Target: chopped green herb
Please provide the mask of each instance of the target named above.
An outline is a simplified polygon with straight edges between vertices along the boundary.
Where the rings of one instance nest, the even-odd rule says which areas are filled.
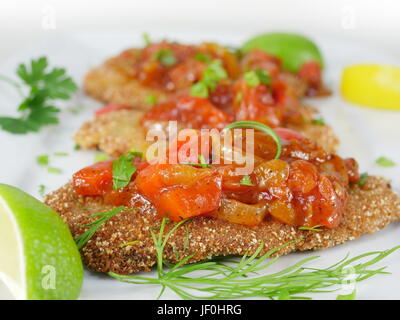
[[[109,157],[107,154],[103,153],[99,153],[95,155],[95,162],[101,162],[106,161],[110,158]]]
[[[91,215],[90,217],[95,217],[100,216],[100,218],[93,222],[82,226],[85,227],[90,227],[90,228],[76,238],[75,241],[77,245],[78,249],[81,249],[92,237],[101,226],[106,222],[117,214],[126,209],[122,205],[111,210]]]
[[[386,167],[392,167],[396,166],[396,163],[390,159],[389,159],[385,157],[380,157],[375,161],[379,166]]]
[[[321,117],[321,118],[314,119],[312,120],[312,124],[323,126],[325,125],[325,121],[324,118]]]
[[[132,149],[129,151],[129,155],[130,154],[137,157],[142,158],[143,158],[143,152],[137,151],[134,150],[136,149]]]
[[[54,100],[60,99],[65,100],[70,98],[71,94],[77,90],[77,86],[73,80],[66,73],[65,69],[59,68],[54,68],[48,71],[48,62],[46,57],[42,57],[36,60],[32,60],[29,64],[20,64],[17,70],[17,74],[25,85],[29,88],[29,93],[19,105],[17,111],[21,112],[21,116],[17,118],[7,117],[0,117],[0,127],[4,130],[14,134],[24,134],[30,132],[35,132],[39,131],[41,127],[58,123],[57,115],[60,110],[53,105]],[[22,86],[18,84],[18,89]]]
[[[151,94],[151,95],[146,96],[146,103],[152,105],[158,104],[157,103],[157,97],[155,95]]]
[[[159,299],[167,287],[184,299],[233,299],[255,297],[261,297],[273,299],[312,299],[303,295],[309,293],[328,292],[337,290],[348,274],[342,271],[351,263],[354,268],[355,282],[359,282],[379,274],[388,274],[383,268],[368,269],[369,268],[400,248],[399,246],[386,250],[369,252],[353,257],[347,257],[329,267],[322,269],[306,267],[306,264],[316,260],[318,256],[308,257],[278,271],[275,270],[268,274],[260,274],[278,260],[278,257],[271,257],[274,253],[300,239],[284,244],[270,250],[259,258],[258,257],[264,248],[264,243],[260,243],[258,249],[250,256],[246,253],[241,259],[235,260],[223,258],[188,264],[194,254],[183,257],[177,264],[173,265],[164,260],[164,250],[171,236],[186,220],[176,223],[165,235],[164,232],[167,222],[163,219],[157,235],[154,230],[150,230],[156,251],[157,276],[133,276],[121,275],[111,272],[107,273],[119,281],[136,284],[152,285],[157,284],[161,286]]]
[[[125,243],[124,243],[118,246],[121,248],[132,245],[139,243],[141,242],[137,240],[133,241]]]
[[[369,177],[367,172],[365,172],[361,174],[359,180],[358,179],[357,184],[362,185],[368,180],[368,176]]]
[[[152,42],[148,33],[143,33],[142,37],[145,44],[147,46],[152,44]]]
[[[191,96],[205,98],[209,97],[208,96],[208,90],[207,85],[203,82],[200,81],[191,86],[190,92]]]
[[[174,54],[172,50],[168,49],[160,49],[159,51],[155,53],[154,58],[154,59],[159,61],[160,62],[165,66],[172,66],[176,64],[177,63],[177,59]]]
[[[258,86],[260,83],[260,81],[255,71],[253,70],[249,71],[247,71],[244,75],[244,79],[246,82],[248,86],[253,87]]]
[[[54,156],[63,157],[70,155],[66,152],[56,152],[55,151]]]
[[[251,180],[251,177],[248,175],[244,175],[242,179],[241,178],[240,183],[241,185],[250,186],[254,186],[254,185]]]
[[[314,225],[316,226],[308,227],[299,227],[300,230],[317,231],[318,232],[323,230],[319,228],[322,226],[320,225]]]
[[[221,60],[213,60],[208,64],[206,69],[203,72],[201,80],[193,85],[191,88],[190,93],[193,96],[206,98],[209,96],[209,92],[215,90],[219,81],[227,78],[227,73],[223,67]]]
[[[130,152],[121,156],[116,160],[114,160],[112,164],[113,182],[113,188],[118,189],[123,188],[128,185],[131,180],[132,175],[136,172],[136,166],[133,165],[133,161],[135,156]]]
[[[42,184],[40,186],[39,184],[38,191],[38,192],[41,197],[45,197],[44,196],[46,192],[46,186]]]
[[[206,168],[210,166],[206,161],[203,155],[201,154],[199,154],[198,157],[200,164],[202,168]]]
[[[270,74],[266,71],[260,68],[257,69],[248,71],[244,74],[244,78],[246,82],[250,87],[254,87],[260,85],[258,84],[262,83],[266,85],[270,85],[271,83],[271,79]]]
[[[208,54],[198,53],[195,55],[195,59],[201,62],[210,63],[212,59],[211,58]]]
[[[241,102],[243,98],[243,94],[242,92],[238,92],[235,97],[234,103],[237,104],[241,103]]]
[[[38,156],[37,157],[37,163],[42,166],[47,166],[49,163],[49,155],[40,155]]]
[[[277,152],[274,159],[278,159],[281,155],[282,151],[282,144],[280,138],[274,130],[268,126],[262,123],[254,121],[238,121],[229,124],[223,129],[226,130],[233,129],[237,128],[250,129],[258,130],[272,137],[272,138],[275,142],[277,145]]]
[[[81,146],[77,144],[74,145],[74,150],[76,151],[81,149]]]
[[[51,167],[47,167],[47,170],[49,173],[60,174],[62,173],[62,170],[57,168]]]
[[[266,85],[270,85],[271,83],[271,75],[266,70],[259,68],[258,67],[255,71],[257,76],[261,83],[265,84]]]

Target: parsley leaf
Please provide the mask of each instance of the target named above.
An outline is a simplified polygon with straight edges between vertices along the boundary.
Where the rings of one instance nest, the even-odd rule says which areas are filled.
[[[359,179],[356,183],[359,185],[363,185],[368,179],[368,174],[369,173],[365,172],[361,174]]]
[[[265,70],[260,68],[255,69],[257,70],[252,70],[248,71],[244,74],[244,78],[246,82],[250,87],[254,87],[257,86],[262,83],[266,85],[270,85],[271,83],[271,77],[269,73]]]
[[[45,166],[49,164],[49,156],[47,155],[41,155],[37,156],[37,163],[40,165]]]
[[[324,118],[321,117],[321,118],[314,119],[310,122],[313,124],[323,126],[325,125],[325,121]]]
[[[390,159],[389,159],[385,157],[380,157],[375,161],[379,166],[386,167],[392,167],[396,166],[396,163]]]
[[[241,178],[240,183],[241,185],[250,186],[254,186],[254,184],[253,184],[249,175],[244,175],[242,179]]]
[[[177,59],[174,54],[172,50],[168,49],[161,49],[155,53],[154,58],[154,59],[159,61],[160,62],[165,66],[172,66],[176,64],[177,63]]]
[[[202,53],[198,53],[195,55],[195,59],[201,62],[210,63],[211,61],[211,57],[207,54]]]
[[[113,180],[113,188],[118,189],[123,188],[128,185],[131,180],[132,175],[135,173],[137,168],[132,163],[136,155],[130,152],[121,156],[116,160],[114,160],[112,164]]]
[[[190,92],[191,96],[207,98],[209,96],[209,92],[215,90],[219,81],[224,79],[228,77],[227,73],[223,67],[221,60],[214,60],[208,64],[206,69],[204,69],[201,80],[192,86]]]
[[[201,81],[196,83],[191,87],[190,92],[191,96],[205,98],[209,97],[208,96],[208,90],[207,86],[203,81],[202,83]]]
[[[157,104],[157,97],[155,95],[151,94],[147,96],[146,96],[145,100],[147,104],[153,105]]]
[[[106,161],[110,158],[109,157],[107,154],[103,153],[99,153],[95,155],[95,162],[101,162]]]
[[[29,93],[19,105],[17,110],[21,112],[21,116],[17,118],[7,117],[0,117],[0,127],[4,130],[14,134],[24,134],[30,132],[37,132],[44,126],[58,123],[58,114],[60,110],[51,104],[54,100],[59,99],[65,100],[70,98],[71,94],[77,90],[77,86],[73,80],[67,75],[65,69],[59,68],[55,68],[48,70],[48,62],[46,57],[42,57],[36,60],[32,60],[29,64],[20,64],[17,70],[17,74],[25,86],[29,88]],[[13,84],[18,88],[22,87],[18,83]]]

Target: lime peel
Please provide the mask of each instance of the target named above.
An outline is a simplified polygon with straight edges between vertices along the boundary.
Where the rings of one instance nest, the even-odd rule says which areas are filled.
[[[24,192],[10,185],[0,184],[0,278],[7,286],[15,298],[20,299],[45,300],[64,299],[75,299],[79,297],[83,279],[83,268],[79,252],[68,228],[61,219],[58,214],[41,202]]]

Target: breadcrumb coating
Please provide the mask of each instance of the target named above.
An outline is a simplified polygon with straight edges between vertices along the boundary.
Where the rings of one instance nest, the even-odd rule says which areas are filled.
[[[350,190],[349,201],[338,228],[318,231],[301,230],[295,227],[280,223],[270,217],[257,227],[248,227],[208,217],[196,217],[176,230],[167,244],[164,253],[164,259],[171,263],[176,263],[181,259],[189,255],[194,254],[190,262],[207,259],[215,256],[234,255],[242,255],[247,252],[252,253],[259,247],[260,243],[264,243],[262,254],[268,250],[296,239],[302,239],[281,249],[277,254],[282,255],[295,251],[314,250],[328,248],[359,237],[364,234],[371,234],[400,219],[400,198],[392,191],[387,179],[376,177],[370,177],[363,186],[353,185]],[[119,274],[128,274],[144,271],[150,271],[156,262],[156,250],[149,231],[158,229],[161,222],[151,205],[145,207],[120,213],[104,224],[81,250],[84,262],[89,269],[100,272],[112,271]],[[104,204],[101,197],[84,197],[75,195],[72,185],[69,183],[46,197],[45,202],[57,212],[68,225],[75,238],[85,231],[83,225],[92,221],[91,214],[109,210],[110,206]],[[133,241],[139,241],[133,245],[120,246]],[[171,222],[166,228],[166,233],[172,226]]]
[[[140,125],[140,120],[143,115],[143,111],[135,110],[120,110],[111,112],[95,117],[94,119],[83,124],[74,137],[75,142],[83,148],[88,149],[98,149],[112,156],[119,156],[127,152],[133,148],[138,151],[144,152],[149,145],[146,141],[144,131]],[[290,127],[304,134],[306,137],[318,142],[327,152],[334,152],[338,149],[339,142],[333,132],[332,128],[328,126],[315,125],[310,123]]]
[[[170,95],[163,90],[147,87],[142,85],[125,71],[122,64],[132,64],[135,60],[135,53],[138,49],[131,49],[124,52],[119,56],[113,57],[109,59],[103,64],[89,71],[85,77],[83,85],[87,94],[98,100],[108,103],[126,105],[141,109],[149,109],[152,105],[147,100],[148,96],[154,96],[158,102],[165,101]],[[123,59],[120,58],[124,55]]]

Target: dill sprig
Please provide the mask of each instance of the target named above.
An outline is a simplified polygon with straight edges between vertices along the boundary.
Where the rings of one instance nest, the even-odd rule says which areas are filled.
[[[159,299],[167,287],[184,299],[230,299],[256,297],[263,297],[271,299],[312,299],[306,294],[332,292],[338,290],[343,282],[348,276],[347,268],[351,266],[355,276],[353,281],[360,282],[378,274],[387,274],[384,267],[373,269],[369,268],[400,248],[399,245],[389,250],[368,252],[352,258],[346,257],[330,267],[324,269],[308,268],[306,264],[319,258],[318,256],[307,257],[290,266],[279,271],[263,275],[258,275],[278,260],[278,257],[270,257],[275,253],[292,242],[280,246],[270,250],[259,258],[257,258],[264,246],[263,242],[251,256],[245,254],[240,260],[229,258],[215,258],[211,260],[188,264],[193,255],[186,256],[173,266],[163,259],[163,251],[169,239],[176,229],[188,220],[184,220],[178,223],[164,236],[167,220],[163,219],[158,235],[151,231],[151,235],[155,244],[157,256],[157,275],[150,277],[120,275],[109,271],[110,276],[120,281],[134,284],[161,285]]]
[[[91,223],[83,225],[83,227],[90,227],[85,232],[78,236],[75,240],[78,249],[81,249],[92,237],[101,226],[106,222],[117,214],[121,212],[126,209],[124,206],[120,206],[111,210],[94,214],[90,216],[91,218],[96,217],[100,217],[100,218]]]

